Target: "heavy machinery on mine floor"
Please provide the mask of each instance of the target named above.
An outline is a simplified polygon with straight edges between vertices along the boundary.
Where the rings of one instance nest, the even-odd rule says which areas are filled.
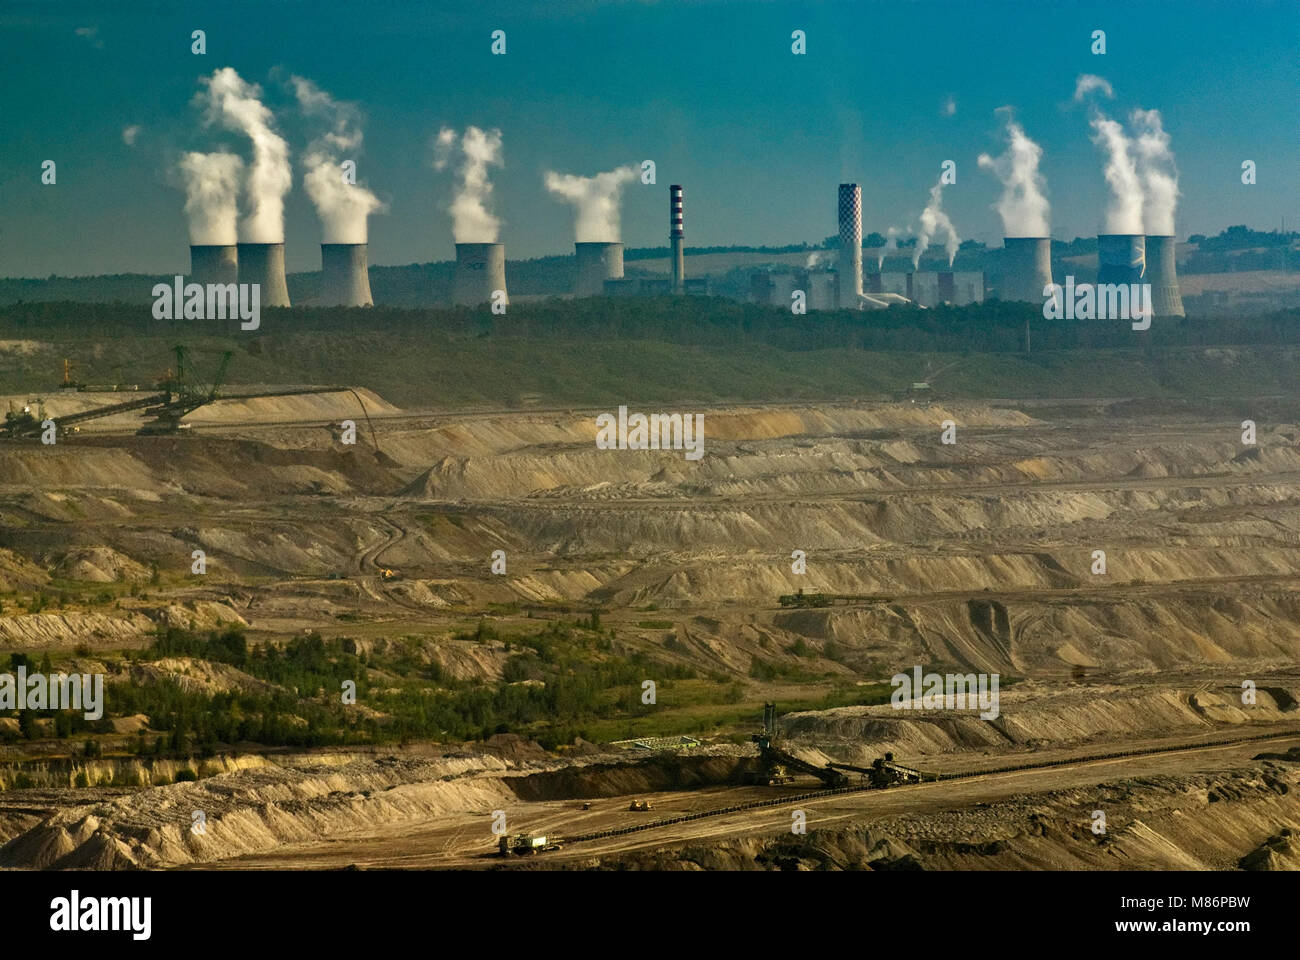
[[[802,760],[777,746],[778,735],[775,703],[765,703],[764,708],[763,731],[750,737],[758,745],[760,753],[759,769],[753,777],[758,783],[768,785],[780,785],[793,781],[792,771],[808,774],[822,780],[830,789],[848,785],[848,776],[834,769],[815,765]]]
[[[534,835],[522,833],[511,836],[503,836],[498,839],[498,851],[501,856],[508,856],[512,854],[523,856],[535,855],[539,853],[555,851],[562,849],[563,844],[557,840],[551,839],[543,835]]]
[[[869,768],[836,762],[827,763],[830,768],[858,773],[864,779],[868,780],[873,787],[882,788],[898,785],[923,782],[924,776],[920,771],[895,762],[891,752],[887,752],[883,758],[877,758]]]
[[[39,437],[46,419],[53,421],[60,436],[83,422],[141,410],[149,419],[136,431],[140,435],[176,434],[189,428],[182,418],[219,399],[240,400],[348,392],[353,393],[369,426],[368,412],[356,391],[347,386],[328,386],[252,392],[232,395],[220,393],[234,351],[223,351],[211,382],[197,379],[190,353],[182,344],[173,347],[174,365],[157,378],[152,390],[140,391],[137,385],[114,384],[110,386],[93,387],[73,379],[69,360],[64,361],[64,378],[60,389],[94,393],[134,393],[132,399],[59,416],[47,417],[42,403],[33,411],[30,403],[20,411],[8,410],[0,427],[0,436],[14,439]],[[371,437],[377,451],[378,444],[371,424]]]
[[[817,777],[830,789],[842,788],[850,785],[849,772],[857,773],[874,787],[883,788],[895,785],[921,782],[925,777],[920,771],[895,762],[892,753],[876,759],[869,768],[831,761],[821,767],[798,758],[777,746],[778,734],[775,703],[766,703],[764,707],[763,732],[752,736],[760,751],[759,768],[752,780],[765,785],[781,785],[794,780],[791,770]]]
[[[818,608],[836,605],[892,603],[894,597],[874,594],[837,594],[817,593],[805,594],[801,588],[794,594],[780,595],[777,600],[782,607],[791,608]]]

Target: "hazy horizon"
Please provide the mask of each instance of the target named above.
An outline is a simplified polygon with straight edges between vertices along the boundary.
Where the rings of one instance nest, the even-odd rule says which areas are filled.
[[[1300,223],[1295,144],[1299,9],[1289,4],[1098,4],[1057,8],[1019,2],[974,9],[959,5],[738,3],[570,4],[564,18],[515,2],[457,11],[380,3],[365,9],[327,1],[305,16],[296,5],[233,3],[216,13],[194,4],[117,11],[84,4],[12,4],[0,20],[11,51],[0,65],[6,119],[0,156],[0,277],[185,272],[189,261],[185,197],[173,169],[183,152],[226,149],[252,160],[247,140],[218,126],[205,127],[191,102],[214,71],[231,66],[247,84],[259,84],[275,130],[287,141],[293,183],[284,201],[287,267],[293,273],[318,269],[321,222],[304,186],[304,154],[321,129],[298,108],[290,78],[298,75],[359,110],[365,144],[356,152],[357,176],[389,209],[369,216],[370,263],[378,266],[452,260],[451,170],[434,170],[435,142],[441,129],[500,129],[502,165],[489,167],[490,201],[511,261],[573,253],[573,210],[543,186],[547,170],[587,177],[650,158],[657,165],[655,185],[630,182],[621,198],[622,241],[634,248],[666,244],[668,184],[685,184],[686,246],[815,244],[834,233],[837,183],[863,184],[863,233],[914,229],[944,160],[955,161],[958,180],[944,190],[943,205],[961,238],[1000,244],[999,182],[975,160],[1004,149],[1003,105],[1040,146],[1053,238],[1068,240],[1102,232],[1108,197],[1104,158],[1091,139],[1087,105],[1074,102],[1075,83],[1085,72],[1106,78],[1115,98],[1096,102],[1118,121],[1138,108],[1160,110],[1180,176],[1176,235],[1215,234],[1235,223],[1266,231]],[[207,54],[191,54],[191,30],[206,29]],[[1106,30],[1107,54],[1089,53],[1092,30]],[[806,31],[807,54],[791,54],[791,31]],[[1257,184],[1240,183],[1242,160],[1257,164]],[[491,33],[506,31],[507,53],[491,55]],[[57,162],[57,184],[40,183],[45,160]]]

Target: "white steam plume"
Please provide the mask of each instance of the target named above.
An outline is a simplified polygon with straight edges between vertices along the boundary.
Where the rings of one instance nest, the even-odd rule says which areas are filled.
[[[1105,78],[1090,74],[1082,74],[1077,78],[1074,102],[1082,102],[1092,91],[1100,91],[1107,99],[1114,98],[1113,89]]]
[[[951,267],[959,247],[960,240],[950,219],[942,209],[942,195],[943,183],[942,178],[930,189],[928,204],[920,216],[920,228],[913,256],[913,267],[918,269],[921,257],[929,245],[932,238],[941,233],[944,235],[949,267]]]
[[[1111,234],[1143,234],[1144,191],[1137,171],[1131,143],[1120,124],[1094,109],[1090,121],[1094,131],[1093,142],[1106,152],[1105,177],[1111,191],[1111,201],[1106,208],[1105,231]]]
[[[890,225],[886,232],[886,243],[880,250],[878,254],[878,273],[883,267],[883,261],[888,253],[897,250],[897,238],[900,232],[899,228]]]
[[[546,171],[544,180],[547,190],[557,197],[575,205],[575,242],[615,242],[621,240],[620,217],[620,200],[624,186],[636,179],[638,167],[629,165],[588,177]]]
[[[458,140],[456,132],[448,128],[441,128],[435,146],[435,170],[447,169],[458,144],[462,160],[457,171],[461,181],[449,208],[453,219],[453,235],[455,243],[496,243],[499,235],[500,219],[487,210],[493,188],[488,178],[488,166],[503,166],[501,130],[484,131],[471,125]]]
[[[292,183],[287,143],[273,129],[273,114],[260,101],[261,87],[244,82],[233,68],[217,69],[210,78],[202,78],[206,89],[195,96],[196,105],[206,106],[205,122],[247,135],[253,146],[253,161],[245,186],[248,208],[240,227],[246,241],[257,243],[280,243],[284,241],[283,200]]]
[[[367,217],[384,206],[368,188],[345,181],[341,165],[342,159],[354,159],[364,140],[360,128],[360,113],[354,105],[337,101],[305,77],[291,76],[296,96],[304,115],[325,119],[330,128],[311,142],[303,158],[307,171],[303,185],[316,208],[322,224],[323,243],[361,244],[367,242]]]
[[[237,199],[243,167],[243,160],[235,154],[187,152],[182,156],[177,166],[186,194],[185,212],[188,220],[191,244],[229,245],[237,243]]]
[[[1138,108],[1131,114],[1131,122],[1137,133],[1135,142],[1138,165],[1144,191],[1143,232],[1156,236],[1173,236],[1175,232],[1175,217],[1178,195],[1178,174],[1170,144],[1170,135],[1164,131],[1159,110],[1144,111]]]
[[[1050,235],[1050,205],[1046,197],[1046,183],[1038,168],[1042,155],[1042,148],[1027,136],[1021,126],[1008,116],[1006,123],[1008,146],[1004,153],[995,158],[983,153],[978,158],[979,167],[990,171],[1002,182],[1004,189],[998,200],[993,206],[1002,219],[1004,237],[1046,237]]]

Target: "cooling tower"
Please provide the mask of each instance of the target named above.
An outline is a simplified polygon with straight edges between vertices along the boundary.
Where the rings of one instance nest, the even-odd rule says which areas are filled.
[[[1141,235],[1118,234],[1114,235],[1098,235],[1098,254],[1099,262],[1097,284],[1131,284],[1145,281],[1145,237]]]
[[[289,307],[290,303],[286,280],[283,243],[239,243],[237,247],[239,284],[260,284],[260,306],[265,307]]]
[[[236,283],[238,279],[238,258],[236,245],[191,245],[191,265],[190,282],[202,284],[227,284]]]
[[[838,185],[839,271],[840,306],[856,308],[863,291],[861,200],[861,189],[858,184],[847,183]]]
[[[372,306],[373,302],[369,282],[366,244],[322,244],[322,277],[319,304],[326,306]]]
[[[1176,239],[1172,236],[1146,236],[1145,244],[1146,280],[1152,286],[1152,312],[1154,317],[1185,317],[1177,278],[1175,256]]]
[[[1005,301],[1023,301],[1041,305],[1045,303],[1044,288],[1052,282],[1050,252],[1050,237],[1005,237],[999,297]]]
[[[681,185],[670,185],[670,240],[672,264],[671,268],[672,278],[671,289],[674,294],[684,293],[685,268],[684,264],[683,189]]]
[[[453,304],[475,306],[492,300],[494,290],[506,291],[504,243],[457,243],[452,296]]]
[[[575,248],[577,267],[577,273],[574,291],[575,297],[598,296],[604,294],[604,281],[623,278],[624,272],[623,244],[616,242],[575,242]]]

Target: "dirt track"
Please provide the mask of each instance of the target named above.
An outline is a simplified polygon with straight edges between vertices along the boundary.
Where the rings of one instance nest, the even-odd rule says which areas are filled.
[[[842,794],[796,805],[806,813],[808,830],[848,823],[866,823],[903,814],[920,815],[995,803],[1014,797],[1082,787],[1134,777],[1218,772],[1245,762],[1265,748],[1282,750],[1300,743],[1300,733],[1291,732],[1270,740],[1246,744],[1188,746],[1183,750],[1138,757],[1085,761],[1050,769],[995,773],[959,780]],[[534,859],[499,858],[489,816],[482,815],[435,826],[403,828],[364,836],[340,836],[323,843],[284,848],[271,857],[236,858],[212,866],[222,869],[337,869],[353,865],[367,869],[492,868],[536,865]],[[627,826],[644,817],[664,818],[807,791],[815,781],[783,787],[725,788],[643,794],[653,805],[652,813],[631,814],[624,798],[593,801],[591,811],[581,811],[581,803],[573,800],[517,805],[507,811],[510,828],[559,838]],[[583,842],[543,855],[548,863],[557,864],[693,842],[754,835],[775,836],[789,833],[793,804],[745,811],[626,835]]]

